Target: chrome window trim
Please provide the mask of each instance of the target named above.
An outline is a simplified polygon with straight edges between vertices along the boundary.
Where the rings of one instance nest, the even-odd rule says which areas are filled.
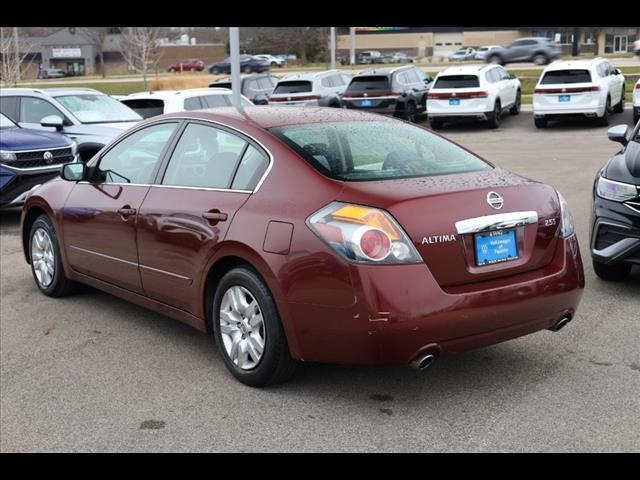
[[[192,190],[215,191],[222,192],[241,193],[250,194],[254,192],[251,190],[229,189],[223,188],[201,187],[174,185],[148,184],[131,183],[115,182],[102,182],[100,183],[95,183],[95,185],[106,185],[129,186],[159,188],[184,189]],[[79,181],[78,184],[93,184],[93,183],[86,181]]]
[[[538,223],[538,214],[534,211],[522,211],[520,212],[512,212],[478,217],[462,220],[455,223],[457,233],[461,235],[465,234],[482,232],[510,228]]]
[[[270,150],[260,141],[251,135],[237,128],[219,121],[204,118],[181,116],[173,116],[159,119],[135,127],[125,132],[127,136],[122,136],[118,138],[118,142],[109,145],[108,149],[99,155],[97,163],[102,160],[102,157],[108,153],[113,147],[139,130],[156,124],[165,123],[170,123],[174,120],[179,121],[200,121],[222,126],[238,133],[250,139],[262,148],[263,151],[267,153],[269,164],[263,175],[252,191],[239,190],[242,192],[256,193],[260,188],[266,179],[272,168],[274,163],[274,157]],[[232,189],[218,189],[202,187],[176,186],[166,186],[158,184],[133,184],[127,183],[119,184],[117,185],[158,186],[180,188],[190,188],[211,190],[218,191],[229,191]],[[88,182],[77,182],[80,183],[90,183]]]

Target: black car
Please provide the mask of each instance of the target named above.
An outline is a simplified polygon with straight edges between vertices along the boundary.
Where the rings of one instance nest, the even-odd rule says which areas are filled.
[[[594,270],[599,277],[608,280],[620,280],[626,277],[630,272],[632,265],[640,266],[640,122],[638,122],[630,135],[628,125],[618,125],[609,129],[608,134],[610,140],[621,143],[624,147],[609,160],[597,174],[593,190],[593,202],[591,228],[591,250]]]
[[[250,99],[256,105],[264,105],[268,104],[268,97],[273,91],[279,80],[276,76],[268,74],[254,74],[250,75],[241,75],[240,81],[241,83],[241,94]],[[225,88],[232,89],[230,76],[215,81],[208,86],[215,88]]]
[[[342,98],[344,108],[355,109],[360,109],[376,113],[387,114],[401,117],[413,122],[417,121],[419,115],[426,112],[427,94],[433,83],[433,78],[422,70],[414,66],[376,68],[363,71],[353,77]]]
[[[244,73],[261,73],[269,70],[270,66],[268,62],[253,57],[249,55],[240,55],[240,70]],[[215,63],[208,68],[208,71],[213,74],[220,74],[222,73],[231,74],[231,58],[229,57],[222,61]]]

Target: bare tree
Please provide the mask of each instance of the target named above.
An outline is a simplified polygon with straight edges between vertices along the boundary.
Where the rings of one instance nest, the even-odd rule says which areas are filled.
[[[109,32],[110,27],[79,27],[79,32],[89,39],[96,49],[100,60],[100,64],[102,76],[104,79],[106,76],[103,47],[104,42]]]
[[[160,59],[160,50],[157,41],[160,35],[160,28],[156,27],[125,27],[121,29],[122,38],[120,46],[122,54],[129,67],[143,75],[144,89],[147,90],[147,78],[148,72],[154,70]]]
[[[18,28],[13,26],[11,35],[6,35],[6,30],[0,26],[0,55],[2,59],[0,66],[0,76],[2,83],[8,86],[12,85],[16,86],[18,81],[20,81],[24,64],[27,57],[32,47],[31,45],[25,48],[25,52],[20,52],[20,45],[18,39]]]

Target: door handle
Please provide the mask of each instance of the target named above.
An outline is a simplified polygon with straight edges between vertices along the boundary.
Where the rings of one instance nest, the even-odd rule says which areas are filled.
[[[125,220],[127,216],[135,215],[136,211],[136,209],[125,206],[125,207],[118,209],[117,211]]]
[[[221,212],[217,211],[208,211],[202,213],[202,217],[207,220],[211,223],[215,225],[215,223],[225,221],[228,219],[228,214],[226,213]]]

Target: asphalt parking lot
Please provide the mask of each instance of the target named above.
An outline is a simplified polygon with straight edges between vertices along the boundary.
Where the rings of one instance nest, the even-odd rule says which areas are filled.
[[[640,442],[640,268],[625,283],[607,283],[595,278],[588,253],[588,224],[592,183],[597,169],[619,148],[607,139],[606,129],[584,121],[550,125],[546,130],[535,130],[530,111],[515,117],[506,116],[500,130],[488,130],[476,124],[445,127],[441,133],[514,172],[552,184],[561,191],[571,205],[584,261],[587,285],[576,317],[561,333],[541,332],[501,344],[439,360],[422,373],[405,367],[365,367],[307,364],[291,382],[271,389],[253,389],[240,384],[226,371],[212,338],[165,317],[92,289],[64,299],[50,299],[38,293],[19,242],[19,210],[0,213],[0,451],[533,451],[639,451]],[[612,123],[631,123],[631,109],[612,117]]]

